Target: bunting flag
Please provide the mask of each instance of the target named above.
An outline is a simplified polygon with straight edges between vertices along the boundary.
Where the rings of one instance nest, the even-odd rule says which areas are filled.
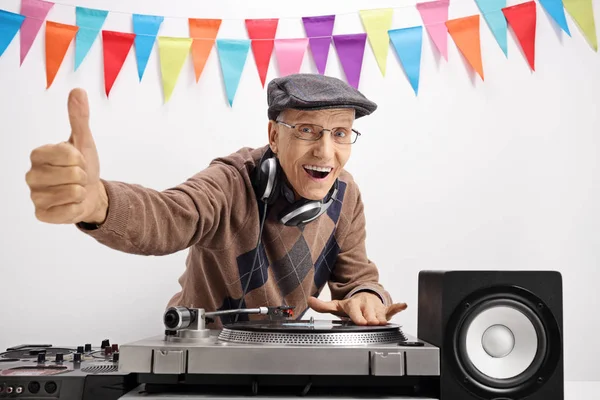
[[[79,28],[76,36],[75,57],[75,71],[78,69],[89,51],[100,31],[108,14],[108,11],[87,8],[76,6],[76,24]]]
[[[21,14],[26,17],[20,29],[20,64],[22,65],[34,41],[38,34],[41,27],[54,3],[53,2],[38,0],[21,0]]]
[[[264,88],[267,73],[272,55],[276,33],[278,25],[278,19],[245,19],[248,35],[252,42],[252,48],[260,79],[262,85]]]
[[[363,25],[368,37],[370,45],[373,50],[378,65],[383,76],[385,76],[390,39],[389,38],[388,32],[391,28],[393,15],[393,8],[387,8],[385,9],[361,10],[360,15]]]
[[[416,4],[417,9],[430,36],[437,48],[446,61],[448,60],[447,46],[448,32],[447,27],[445,23],[448,19],[449,0],[436,0],[433,1]]]
[[[309,39],[309,44],[316,67],[319,74],[324,75],[326,68],[328,58],[335,20],[335,15],[324,15],[326,16],[306,17],[302,18],[306,34]]]
[[[228,100],[230,106],[232,106],[239,83],[247,58],[251,42],[250,40],[238,39],[217,39],[216,43],[220,61],[223,78]]]
[[[59,23],[51,21],[46,21],[45,38],[46,75],[47,84],[46,89],[50,88],[63,61],[66,53],[72,42],[79,28],[73,25]]]
[[[508,7],[503,8],[503,12],[508,22],[512,28],[518,40],[532,71],[535,71],[535,49],[536,27],[537,17],[535,1],[527,1],[529,2],[522,3]]]
[[[215,42],[222,20],[220,19],[207,19],[189,18],[188,20],[190,36],[193,40],[192,47],[192,56],[194,67],[196,82],[198,82]]]
[[[149,58],[154,46],[160,27],[164,20],[164,17],[160,16],[133,14],[132,19],[133,29],[135,36],[134,45],[135,43],[135,52],[136,56],[139,81],[141,81],[145,71]]]
[[[567,23],[564,9],[563,0],[538,0],[541,5],[551,17],[567,35],[571,36],[571,34]]]
[[[505,56],[508,56],[507,43],[507,22],[502,10],[506,5],[506,0],[476,0],[479,9],[492,33]]]
[[[367,36],[367,33],[358,33],[356,34],[351,34],[333,35],[333,41],[335,46],[348,83],[356,89],[358,89],[362,67]]]
[[[480,38],[480,20],[479,13],[475,15],[453,19],[446,22],[449,32],[458,48],[473,68],[480,76],[483,81],[484,79],[484,75],[481,55]]]
[[[422,49],[422,26],[414,26],[414,27],[395,29],[388,32],[391,41],[405,72],[408,79],[416,95],[418,95],[418,91],[420,75],[420,69]]]
[[[193,40],[192,38],[158,36],[158,44],[161,69],[161,74],[163,86],[164,102],[168,102],[172,94],[183,66],[189,54]]]
[[[285,76],[299,72],[301,67],[308,44],[308,38],[300,38],[296,39],[275,39],[274,46],[279,69],[279,76]]]
[[[0,10],[0,56],[2,56],[5,51],[8,47],[16,35],[22,25],[25,18],[23,15],[18,14],[2,10]]]
[[[105,92],[107,97],[108,97],[114,83],[126,59],[133,44],[136,35],[132,33],[119,32],[106,30],[102,30],[102,37],[104,69]]]
[[[592,49],[596,52],[598,50],[594,12],[592,4],[592,0],[563,0],[565,9],[571,15],[578,26],[583,33]]]

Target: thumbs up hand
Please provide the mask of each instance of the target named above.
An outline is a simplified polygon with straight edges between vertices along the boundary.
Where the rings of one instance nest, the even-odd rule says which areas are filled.
[[[108,196],[99,176],[99,158],[89,124],[89,106],[86,93],[81,89],[75,89],[70,92],[68,100],[68,112],[71,129],[71,136],[67,142],[45,145],[33,150],[31,154],[31,168],[26,175],[26,181],[30,189],[32,201],[35,207],[35,215],[40,221],[58,224],[69,224],[81,222],[96,223],[102,223],[106,217],[108,206]]]

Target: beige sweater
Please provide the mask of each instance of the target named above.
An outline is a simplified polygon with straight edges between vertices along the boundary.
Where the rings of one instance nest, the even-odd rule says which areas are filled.
[[[252,170],[267,147],[256,149],[244,148],[228,156],[213,160],[208,167],[178,186],[160,192],[138,185],[103,180],[109,197],[109,209],[106,221],[99,228],[90,230],[80,226],[81,230],[103,244],[117,250],[134,254],[158,256],[189,249],[185,271],[179,280],[182,289],[167,304],[203,308],[209,311],[237,308],[254,260],[263,204],[258,202],[251,182]],[[269,206],[256,266],[242,307],[295,305],[294,315],[300,319],[307,309],[306,297],[318,296],[325,284],[329,285],[333,300],[346,298],[361,290],[372,291],[379,295],[385,304],[391,304],[390,294],[378,283],[378,269],[367,257],[365,246],[365,218],[359,189],[348,172],[344,171],[340,174],[339,199],[319,218],[303,227],[283,226],[277,219],[277,214],[288,202],[283,196],[273,205]],[[229,317],[223,317],[215,326],[230,322]],[[239,320],[247,320],[247,316],[240,315]]]

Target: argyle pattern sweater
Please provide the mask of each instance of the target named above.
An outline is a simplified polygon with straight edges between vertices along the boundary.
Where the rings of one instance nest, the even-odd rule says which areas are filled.
[[[288,203],[284,196],[268,207],[261,244],[256,247],[264,204],[257,199],[252,183],[253,171],[267,147],[257,149],[243,148],[228,156],[214,159],[207,168],[177,186],[161,191],[122,182],[103,180],[109,199],[109,209],[105,222],[96,229],[78,228],[102,244],[123,252],[149,256],[162,256],[189,249],[185,270],[179,280],[181,290],[168,301],[167,306],[175,305],[200,308],[210,311],[237,308],[249,278],[250,282],[242,307],[276,306],[283,305],[295,306],[295,317],[300,319],[307,309],[307,296],[319,296],[325,284],[329,285],[332,299],[343,299],[363,290],[377,293],[385,304],[391,304],[391,297],[379,282],[377,266],[367,257],[365,246],[366,224],[359,188],[347,171],[341,171],[338,198],[322,216],[306,225],[295,227],[282,225],[276,216]],[[225,316],[215,322],[216,328],[230,322],[230,318]],[[250,273],[256,252],[258,256],[251,278]],[[238,321],[249,319],[248,315],[239,315]]]

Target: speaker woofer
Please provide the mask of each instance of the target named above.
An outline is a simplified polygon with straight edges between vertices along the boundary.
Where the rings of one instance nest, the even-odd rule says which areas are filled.
[[[487,398],[490,393],[507,396],[524,395],[533,391],[544,382],[544,378],[552,373],[556,367],[558,360],[556,356],[561,350],[560,332],[556,321],[539,298],[527,290],[513,286],[501,286],[493,288],[486,288],[474,293],[462,302],[462,307],[457,309],[449,321],[449,330],[454,333],[446,338],[446,347],[453,349],[454,355],[452,359],[453,369],[459,372],[459,379],[466,388]]]

